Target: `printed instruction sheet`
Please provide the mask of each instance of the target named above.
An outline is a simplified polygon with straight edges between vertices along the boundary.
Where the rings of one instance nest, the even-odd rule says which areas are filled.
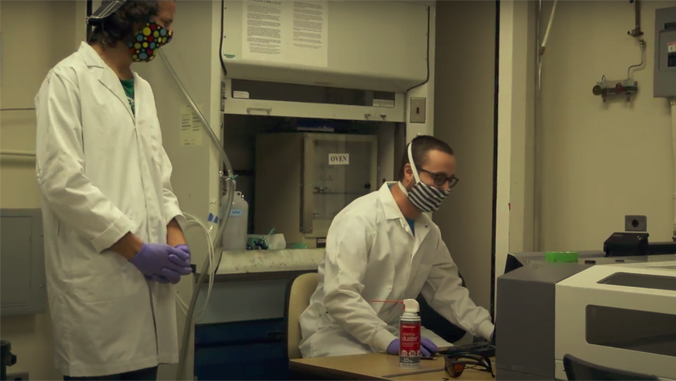
[[[194,111],[190,105],[182,105],[180,111],[180,144],[183,146],[202,146],[202,138],[204,133],[202,130],[202,122],[198,114]]]
[[[290,64],[323,67],[328,66],[328,0],[311,1],[269,0],[246,0],[243,6],[243,58],[254,60]]]

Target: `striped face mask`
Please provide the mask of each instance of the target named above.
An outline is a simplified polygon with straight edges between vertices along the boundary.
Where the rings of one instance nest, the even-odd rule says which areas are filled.
[[[409,192],[400,181],[398,184],[400,188],[415,207],[422,212],[433,212],[438,210],[442,202],[450,193],[450,189],[446,191],[440,189],[426,184],[420,181],[419,175],[414,163],[412,155],[411,143],[408,147],[408,154],[409,160],[416,183],[413,188]]]

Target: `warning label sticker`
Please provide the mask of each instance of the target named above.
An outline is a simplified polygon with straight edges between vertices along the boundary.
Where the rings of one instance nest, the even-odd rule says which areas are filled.
[[[668,53],[676,53],[676,41],[672,41],[674,42],[668,42],[667,45],[668,49]]]

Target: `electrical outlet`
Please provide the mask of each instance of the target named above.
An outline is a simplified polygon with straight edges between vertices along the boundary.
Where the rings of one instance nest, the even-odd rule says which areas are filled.
[[[647,216],[635,215],[625,215],[625,231],[630,231],[647,232]]]
[[[29,379],[29,373],[27,372],[23,372],[21,373],[12,373],[7,375],[7,380],[10,381],[28,381]]]
[[[410,103],[410,123],[425,123],[426,119],[426,98],[419,97],[417,98],[411,98]]]

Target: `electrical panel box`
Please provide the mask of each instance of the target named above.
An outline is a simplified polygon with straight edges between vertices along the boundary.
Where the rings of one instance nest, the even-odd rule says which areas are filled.
[[[47,300],[42,223],[41,213],[40,209],[1,209],[0,214],[0,259],[2,264],[0,277],[1,287],[1,316],[12,315],[24,315],[45,312]]]
[[[655,16],[655,58],[654,81],[654,97],[676,97],[676,7],[657,9]]]

